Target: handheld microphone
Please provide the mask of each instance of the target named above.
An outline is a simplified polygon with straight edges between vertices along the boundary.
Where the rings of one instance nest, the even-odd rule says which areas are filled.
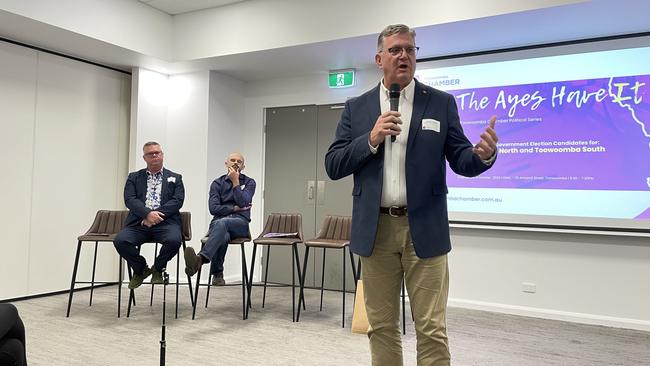
[[[398,111],[400,94],[400,88],[399,84],[395,83],[394,83],[390,85],[389,92],[389,96],[390,110],[393,111]],[[395,142],[396,138],[396,136],[391,136],[391,142]]]

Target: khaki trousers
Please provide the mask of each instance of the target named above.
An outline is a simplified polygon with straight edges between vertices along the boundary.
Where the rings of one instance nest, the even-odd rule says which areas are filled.
[[[450,356],[446,328],[446,307],[448,295],[448,272],[447,255],[429,258],[418,258],[412,245],[407,217],[392,217],[381,213],[373,254],[369,257],[361,257],[366,309],[370,326],[368,334],[373,366],[394,366],[403,365],[400,329],[400,299],[401,281],[404,276],[415,325],[417,340],[417,366],[433,365],[437,366],[450,365]]]

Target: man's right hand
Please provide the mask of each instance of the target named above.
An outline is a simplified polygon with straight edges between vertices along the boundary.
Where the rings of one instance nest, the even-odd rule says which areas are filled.
[[[239,186],[239,179],[240,173],[237,166],[232,166],[228,168],[228,172],[227,174],[229,178],[233,184],[233,186]]]
[[[401,132],[401,128],[399,125],[403,123],[400,119],[401,114],[396,111],[385,111],[377,120],[369,136],[369,144],[375,148],[384,142],[386,136],[398,136]]]

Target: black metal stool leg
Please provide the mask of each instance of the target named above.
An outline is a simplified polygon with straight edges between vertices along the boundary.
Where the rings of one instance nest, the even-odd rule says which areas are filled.
[[[135,298],[134,291],[133,289],[129,289],[129,298],[127,310],[127,318],[130,317],[131,306],[133,302],[134,307],[135,305]],[[130,280],[132,277],[132,271],[130,267],[128,267],[128,262],[127,265],[129,276]]]
[[[193,290],[191,276],[187,276],[188,284],[188,288],[192,305],[193,307],[195,303]],[[183,254],[184,254],[186,247],[187,249],[186,243],[183,239],[182,244]],[[178,254],[181,255],[181,253]]]
[[[206,295],[205,308],[209,307],[208,306],[209,299],[210,295],[211,285],[213,275],[210,273],[208,277],[207,291]]]
[[[306,273],[306,269],[308,261],[309,250],[310,248],[309,246],[305,246],[305,254],[303,263],[302,276],[302,280],[300,284],[299,298],[298,309],[296,319],[297,323],[299,321],[301,310],[301,303],[305,304],[304,303],[304,289]]]
[[[197,276],[194,294],[194,302],[193,306],[192,319],[194,320],[195,318],[196,308],[198,304],[199,286],[200,286],[201,272],[202,266],[200,266],[197,272]]]
[[[320,302],[320,306],[319,311],[322,311],[323,303],[324,283],[325,266],[326,260],[326,248],[323,248],[323,256],[322,265],[321,284]]]
[[[248,318],[249,310],[252,306],[251,299],[252,287],[254,272],[254,268],[255,260],[257,245],[258,244],[254,243],[251,261],[251,265],[249,279],[247,283],[248,290],[247,291],[247,301],[246,314],[246,318]]]
[[[247,276],[246,265],[245,248],[244,243],[241,243],[241,249],[242,271],[241,276],[242,274],[242,320],[245,320],[246,302],[246,282]]]
[[[179,318],[178,317],[178,310],[179,290],[179,278],[180,258],[180,254],[181,256],[180,250],[180,246],[179,248],[179,252],[177,253],[176,260],[176,279],[175,288],[176,292],[175,299],[175,319]],[[190,297],[191,295],[191,289],[190,291]]]
[[[293,246],[291,255],[292,259],[292,322],[296,322],[295,313],[295,269],[297,252],[296,250],[295,255],[293,252],[296,247],[296,244],[292,244],[292,248]]]
[[[70,288],[68,305],[67,308],[66,317],[69,317],[70,313],[71,305],[74,291],[74,287],[76,282],[76,278],[79,261],[81,246],[81,241],[78,241],[74,265]],[[118,318],[119,316],[119,311],[118,313]]]
[[[361,275],[361,267],[362,269],[361,263],[360,256],[358,256],[357,267],[356,265],[357,273],[357,278],[355,279],[359,280]]]
[[[121,313],[121,301],[123,274],[123,261],[122,257],[118,255],[119,260],[119,264],[118,287],[118,318],[122,317],[121,316],[120,311]]]
[[[264,308],[265,304],[265,298],[267,287],[268,271],[271,246],[267,244],[267,252],[266,263],[264,281],[264,286],[263,295],[262,308]],[[293,254],[292,257],[293,259]],[[293,261],[292,264],[293,266]]]
[[[150,301],[150,305],[151,307],[153,303],[154,291],[154,285],[155,284],[151,283],[151,288]],[[155,243],[155,247],[154,258],[156,258],[158,254],[158,243]],[[156,268],[152,268],[153,271]]]
[[[343,250],[343,263],[342,261],[343,269],[343,291],[342,308],[343,306],[342,315],[342,328],[344,328],[345,322],[345,315],[346,295],[346,252],[344,247]]]
[[[89,306],[92,306],[92,302],[94,289],[95,278],[96,268],[97,250],[98,246],[98,241],[95,241],[94,252],[93,264],[91,280],[90,298],[89,302]]]
[[[356,294],[357,281],[359,277],[357,273],[357,271],[354,260],[353,253],[351,250],[352,249],[348,246],[350,260],[351,264],[352,272],[354,280],[355,288],[355,292]]]

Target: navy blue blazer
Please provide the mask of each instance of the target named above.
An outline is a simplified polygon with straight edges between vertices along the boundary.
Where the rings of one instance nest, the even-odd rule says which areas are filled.
[[[407,144],[405,170],[409,229],[416,253],[421,258],[443,255],[451,250],[447,209],[446,160],[454,172],[466,176],[476,176],[489,168],[472,150],[472,145],[464,134],[460,122],[455,99],[452,95],[432,88],[416,81],[412,116]],[[373,251],[378,223],[383,180],[383,165],[384,145],[380,144],[378,154],[372,154],[368,144],[369,134],[380,115],[379,85],[360,96],[347,101],[336,131],[336,136],[325,157],[325,168],[330,178],[334,180],[353,174],[354,185],[352,193],[353,201],[352,229],[350,247],[354,253],[369,257]],[[434,119],[440,122],[440,131],[422,130],[422,119]]]
[[[147,187],[147,173],[145,168],[129,174],[124,189],[124,196],[125,204],[130,211],[125,221],[125,226],[139,226],[141,222],[152,210],[145,206]],[[173,172],[167,169],[163,168],[162,184],[161,191],[161,206],[155,210],[164,214],[165,218],[164,222],[177,225],[181,227],[180,209],[183,205],[185,193],[181,175]]]

